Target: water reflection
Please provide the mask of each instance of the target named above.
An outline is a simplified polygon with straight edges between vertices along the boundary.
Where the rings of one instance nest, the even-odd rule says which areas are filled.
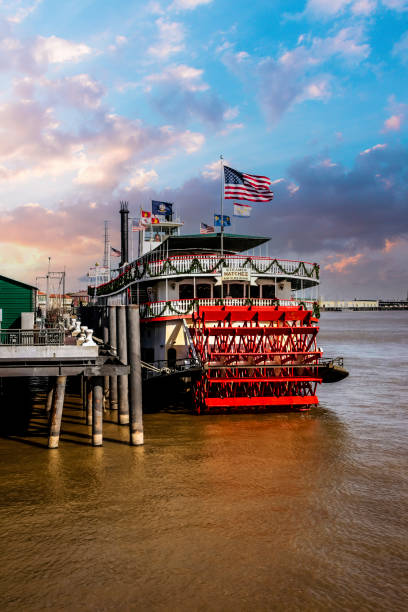
[[[128,447],[128,428],[115,425],[115,413],[105,413],[105,446],[93,449],[78,396],[71,394],[64,418],[60,450],[51,452],[24,442],[39,443],[44,419],[40,395],[26,434],[0,440],[0,500],[5,560],[0,585],[2,609],[170,610],[405,610],[404,572],[407,562],[404,525],[407,514],[406,437],[404,406],[396,398],[403,397],[404,381],[394,373],[393,358],[385,363],[383,345],[372,342],[376,327],[368,315],[322,317],[321,342],[327,349],[341,347],[351,370],[350,379],[321,389],[321,405],[304,414],[225,415],[197,417],[183,412],[146,414],[144,448]],[[390,352],[407,366],[406,321],[396,317],[383,323]]]

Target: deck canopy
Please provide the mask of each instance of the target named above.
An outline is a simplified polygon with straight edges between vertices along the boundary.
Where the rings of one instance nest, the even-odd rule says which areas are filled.
[[[185,254],[189,252],[219,253],[221,249],[221,232],[209,234],[198,234],[175,236],[169,236],[162,244],[172,255],[179,254]],[[269,241],[270,237],[265,237],[242,235],[224,233],[223,245],[225,254],[233,254],[247,251],[263,244]]]

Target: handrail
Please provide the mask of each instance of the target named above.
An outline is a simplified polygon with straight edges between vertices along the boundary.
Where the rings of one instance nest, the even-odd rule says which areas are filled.
[[[316,316],[318,316],[316,302],[308,300],[294,299],[285,299],[249,298],[197,298],[193,299],[186,299],[159,301],[144,303],[139,306],[141,318],[146,319],[159,317],[178,316],[184,316],[193,312],[199,306],[215,306],[219,305],[234,306],[247,306],[251,305],[258,306],[274,306],[278,305],[288,307],[295,307],[302,306],[307,309],[312,310]]]
[[[42,329],[16,329],[0,330],[0,345],[13,346],[32,346],[55,345],[64,345],[65,335],[64,330],[59,328],[44,328]]]
[[[138,259],[127,266],[124,271],[115,278],[97,287],[88,288],[89,294],[99,296],[108,295],[122,290],[127,286],[140,280],[153,278],[186,275],[221,275],[224,269],[231,270],[246,270],[255,276],[259,275],[280,276],[295,276],[306,279],[319,280],[319,264],[294,260],[280,260],[269,257],[234,255],[197,255],[186,256],[171,256],[166,259],[149,260]]]

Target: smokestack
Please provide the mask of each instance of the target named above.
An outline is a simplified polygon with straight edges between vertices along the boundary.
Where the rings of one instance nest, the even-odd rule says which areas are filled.
[[[129,213],[128,206],[128,202],[122,200],[120,203],[121,227],[121,259],[120,266],[123,266],[124,264],[129,262],[128,249],[128,217]]]

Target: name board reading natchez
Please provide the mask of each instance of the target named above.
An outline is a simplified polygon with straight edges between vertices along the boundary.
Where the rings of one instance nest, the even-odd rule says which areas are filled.
[[[242,269],[228,270],[224,269],[222,273],[222,279],[225,280],[234,281],[232,280],[239,281],[246,281],[250,280],[250,271],[246,269]]]

